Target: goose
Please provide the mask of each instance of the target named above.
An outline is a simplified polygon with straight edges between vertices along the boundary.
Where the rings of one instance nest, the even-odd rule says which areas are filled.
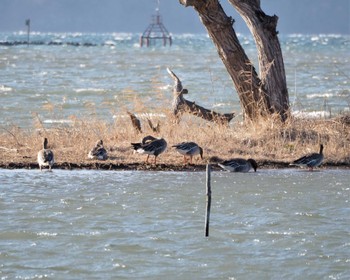
[[[184,142],[171,146],[174,147],[175,147],[178,152],[184,156],[184,164],[186,164],[186,156],[189,156],[190,158],[190,164],[192,164],[192,160],[193,156],[198,155],[200,155],[201,159],[203,159],[203,150],[199,145],[194,142]]]
[[[156,138],[152,136],[148,136],[144,137],[141,142],[142,143],[131,143],[135,151],[141,154],[147,154],[146,164],[147,163],[150,155],[154,155],[155,156],[154,160],[154,164],[156,164],[156,160],[159,155],[164,152],[167,146],[167,142],[162,138]]]
[[[43,145],[43,149],[38,152],[37,159],[39,165],[40,171],[42,171],[42,167],[47,166],[49,167],[49,171],[52,171],[52,167],[54,163],[54,155],[51,149],[48,149],[47,144],[48,146],[48,142],[47,138],[44,138]]]
[[[251,168],[252,169],[256,172],[258,166],[255,160],[254,159],[250,159],[246,160],[241,158],[236,158],[228,160],[218,163],[219,166],[228,171],[233,172],[249,172]]]
[[[103,145],[103,141],[102,140],[98,140],[95,145],[90,151],[88,154],[88,158],[91,159],[106,160],[108,156],[107,153],[107,152]]]
[[[322,162],[324,158],[323,151],[323,144],[320,144],[320,149],[319,153],[314,153],[306,155],[296,160],[289,164],[292,165],[302,167],[308,167],[310,171],[312,171],[314,167],[318,167]]]

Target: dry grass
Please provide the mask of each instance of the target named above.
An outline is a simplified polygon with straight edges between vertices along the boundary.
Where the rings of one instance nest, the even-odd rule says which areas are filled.
[[[50,148],[55,152],[56,162],[85,163],[91,162],[87,157],[88,152],[98,139],[102,139],[109,153],[108,162],[129,164],[134,163],[143,163],[146,156],[133,153],[130,143],[140,141],[142,137],[150,134],[156,136],[165,138],[168,143],[167,151],[159,157],[158,162],[163,164],[182,165],[184,159],[170,146],[183,141],[194,141],[204,148],[204,160],[194,159],[195,164],[204,164],[217,158],[224,159],[235,157],[254,158],[258,161],[272,161],[289,162],[307,153],[318,152],[320,143],[324,143],[325,163],[350,165],[350,128],[349,117],[340,117],[328,120],[320,119],[293,119],[284,124],[273,118],[255,123],[245,124],[235,121],[229,126],[210,123],[191,116],[184,116],[179,124],[173,124],[170,112],[164,111],[158,117],[150,116],[141,117],[143,133],[139,135],[132,126],[130,119],[126,114],[115,119],[113,123],[109,123],[96,119],[79,119],[71,116],[71,123],[50,128],[45,128],[40,119],[36,118],[34,128],[29,130],[21,129],[15,126],[9,127],[0,127],[0,162],[3,166],[9,163],[35,163],[37,152],[41,149],[43,136],[48,138]],[[160,135],[155,134],[148,126],[146,118],[151,118],[154,123],[160,122]]]

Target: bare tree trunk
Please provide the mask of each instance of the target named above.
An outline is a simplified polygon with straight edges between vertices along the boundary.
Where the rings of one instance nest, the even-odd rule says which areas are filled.
[[[234,84],[242,106],[244,115],[249,119],[254,120],[261,116],[267,116],[276,112],[280,115],[282,120],[285,120],[289,106],[282,55],[277,38],[277,44],[269,45],[269,37],[260,35],[259,40],[256,38],[257,42],[263,41],[265,43],[260,43],[259,52],[259,60],[263,60],[260,65],[262,76],[262,81],[259,77],[241,45],[233,28],[233,19],[227,16],[221,6],[218,0],[179,0],[182,5],[189,6],[193,6],[198,13],[201,20],[218,51],[218,53],[226,68]],[[256,26],[256,22],[265,15],[260,9],[259,0],[229,0],[234,7],[237,2],[239,2],[240,11],[244,10],[247,18],[254,17],[250,24],[253,30],[258,29],[252,34],[260,34],[265,31],[259,30],[269,25],[260,24]],[[279,59],[270,59],[274,55]],[[276,75],[277,71],[281,71],[280,75]],[[266,47],[269,50],[265,56]],[[247,10],[251,9],[250,14]],[[277,68],[272,71],[273,67]],[[271,36],[274,32],[270,32]],[[275,81],[269,81],[275,79]]]
[[[276,30],[278,18],[276,15],[272,16],[266,15],[261,9],[260,4],[260,0],[228,0],[242,16],[251,32],[255,40],[258,52],[259,67],[260,73],[260,78],[264,87],[269,94],[268,95],[271,111],[279,113],[284,121],[289,113],[289,100],[282,52]]]

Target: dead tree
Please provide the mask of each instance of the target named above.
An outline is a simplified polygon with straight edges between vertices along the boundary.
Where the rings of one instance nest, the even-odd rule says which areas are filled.
[[[174,97],[173,102],[173,113],[176,119],[176,123],[180,121],[180,118],[183,113],[189,113],[202,118],[208,121],[222,123],[222,124],[229,123],[235,115],[234,113],[222,114],[207,109],[203,107],[198,105],[194,102],[189,101],[184,98],[183,94],[188,94],[188,90],[183,88],[181,81],[175,74],[174,72],[167,68],[168,73],[170,74],[174,81],[174,86],[173,93]]]
[[[217,49],[218,53],[226,68],[234,84],[240,100],[244,115],[251,120],[256,120],[259,116],[267,117],[273,114],[277,113],[283,121],[288,117],[289,111],[289,99],[284,68],[282,53],[277,35],[276,29],[278,16],[268,16],[260,9],[260,0],[228,0],[236,10],[240,13],[250,29],[257,45],[260,73],[260,78],[254,67],[247,56],[238,39],[233,26],[234,20],[227,16],[218,0],[179,0],[182,5],[186,6],[191,6],[198,12],[199,16],[209,35]]]

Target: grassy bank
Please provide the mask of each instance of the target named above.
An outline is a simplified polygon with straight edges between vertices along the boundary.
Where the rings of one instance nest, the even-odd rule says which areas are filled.
[[[243,124],[235,120],[228,126],[214,124],[189,116],[184,116],[179,124],[173,124],[170,113],[165,112],[163,117],[152,117],[153,124],[160,123],[160,133],[154,133],[147,123],[146,116],[141,118],[143,132],[138,134],[132,126],[129,118],[124,116],[117,117],[112,124],[96,119],[85,119],[71,118],[71,123],[47,128],[37,119],[32,129],[22,129],[16,126],[0,127],[0,168],[37,168],[36,160],[37,152],[41,149],[43,136],[49,139],[49,147],[54,151],[57,164],[56,168],[146,169],[151,167],[143,165],[147,156],[133,153],[130,143],[140,141],[142,137],[150,134],[165,138],[169,144],[165,153],[160,155],[158,159],[159,165],[154,169],[183,169],[183,157],[170,146],[183,141],[195,141],[204,149],[204,160],[194,159],[195,167],[187,167],[193,169],[203,169],[206,163],[236,157],[255,158],[260,166],[279,167],[288,166],[289,162],[305,154],[319,151],[319,144],[323,143],[325,147],[324,152],[325,156],[324,165],[350,167],[350,116],[344,116],[331,119],[294,119],[282,124],[276,120],[262,121],[256,124]],[[102,163],[88,159],[87,154],[98,139],[103,139],[110,158]]]

